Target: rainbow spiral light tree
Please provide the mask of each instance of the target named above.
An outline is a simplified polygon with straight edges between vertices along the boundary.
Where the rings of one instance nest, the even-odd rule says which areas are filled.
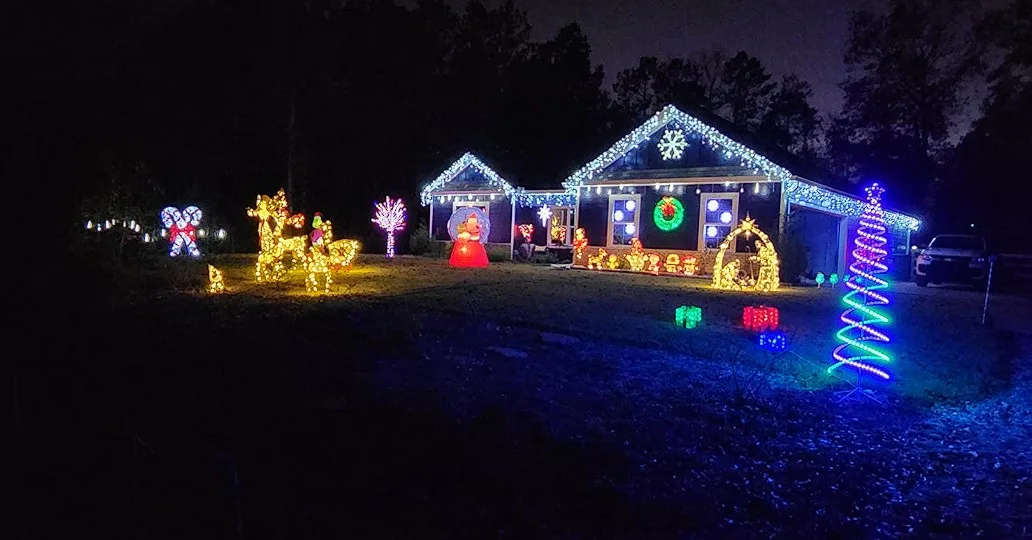
[[[404,230],[406,219],[406,210],[404,202],[400,199],[392,199],[388,196],[383,203],[376,203],[375,207],[376,211],[376,217],[371,220],[385,231],[387,235],[387,243],[386,258],[393,258],[395,255],[395,243],[394,232]]]
[[[892,380],[892,373],[882,365],[890,363],[891,359],[884,349],[884,345],[890,342],[889,336],[875,327],[886,325],[890,322],[883,309],[890,303],[885,293],[889,282],[877,276],[889,270],[882,260],[888,254],[884,212],[881,205],[881,196],[884,190],[876,183],[866,189],[868,202],[862,215],[853,253],[854,260],[849,269],[858,278],[845,283],[850,290],[843,297],[843,301],[848,307],[839,318],[846,326],[837,332],[836,337],[840,343],[833,351],[834,364],[827,369],[829,373],[843,366],[857,369],[857,390],[862,374],[871,374],[885,380]]]

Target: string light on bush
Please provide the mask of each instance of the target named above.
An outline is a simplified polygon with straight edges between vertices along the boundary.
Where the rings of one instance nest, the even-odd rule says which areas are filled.
[[[521,224],[517,226],[518,231],[527,243],[531,242],[532,237],[534,229],[534,224]]]
[[[889,336],[877,327],[887,325],[890,319],[882,311],[890,301],[884,294],[889,282],[878,276],[889,269],[881,260],[888,254],[884,212],[881,206],[881,196],[884,190],[876,183],[866,189],[868,200],[867,207],[860,219],[858,237],[854,240],[853,261],[849,268],[851,272],[860,278],[845,282],[849,290],[841,299],[848,307],[839,318],[846,326],[837,332],[836,337],[840,343],[833,351],[834,364],[827,369],[829,373],[843,366],[855,368],[858,374],[857,389],[860,384],[859,376],[867,372],[887,381],[893,376],[884,366],[892,361],[883,346],[891,341]]]
[[[375,203],[375,216],[371,221],[377,225],[385,231],[387,236],[387,241],[386,258],[392,258],[395,256],[395,238],[394,233],[403,230],[406,224],[407,212],[405,205],[402,199],[391,199],[388,195],[383,203]]]

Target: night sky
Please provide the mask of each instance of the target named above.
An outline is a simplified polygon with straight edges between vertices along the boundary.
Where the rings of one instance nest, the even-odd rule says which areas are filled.
[[[837,113],[842,99],[837,85],[846,75],[842,54],[847,39],[850,12],[862,9],[883,10],[886,3],[882,0],[650,0],[634,2],[623,0],[513,0],[516,6],[526,12],[532,28],[532,40],[542,41],[554,36],[560,26],[577,21],[590,40],[594,62],[605,66],[608,87],[614,82],[617,71],[636,65],[640,56],[684,56],[694,51],[717,47],[730,54],[742,49],[760,58],[775,77],[794,72],[814,86],[813,104],[824,114]],[[460,13],[466,0],[446,0]],[[488,8],[500,5],[505,0],[481,0]]]

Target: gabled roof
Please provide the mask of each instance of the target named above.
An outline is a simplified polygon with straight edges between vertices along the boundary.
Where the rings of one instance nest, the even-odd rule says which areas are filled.
[[[488,185],[502,191],[507,198],[515,195],[518,189],[508,182],[482,161],[470,152],[466,152],[437,177],[423,188],[420,196],[422,205],[427,206],[433,199],[433,192],[440,190],[448,183],[452,181],[468,168],[472,168],[481,174],[487,181]]]
[[[574,190],[603,171],[617,160],[649,140],[651,136],[668,124],[676,122],[685,130],[700,135],[706,143],[723,151],[728,158],[737,158],[740,162],[741,166],[751,168],[773,180],[782,181],[792,177],[792,173],[749,148],[725,135],[713,127],[671,105],[667,105],[600,155],[567,178],[562,184],[568,189]]]

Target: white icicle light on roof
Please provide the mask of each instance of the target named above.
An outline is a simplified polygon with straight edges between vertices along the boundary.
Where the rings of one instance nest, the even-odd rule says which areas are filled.
[[[864,213],[866,202],[811,184],[794,179],[789,179],[784,181],[783,185],[789,202],[803,206],[830,211],[841,215],[859,217]],[[921,221],[901,213],[885,210],[884,215],[886,223],[895,229],[911,230],[915,231],[919,229]]]
[[[736,157],[745,166],[753,168],[774,179],[782,181],[791,178],[791,173],[756,152],[724,135],[714,128],[668,104],[644,123],[586,165],[568,177],[563,185],[569,189],[574,189],[592,178],[620,158],[646,141],[659,130],[672,122],[677,122],[683,129],[701,136],[706,144],[722,149],[726,158]]]
[[[421,193],[421,203],[424,207],[432,202],[432,192],[439,190],[447,183],[467,168],[471,167],[488,179],[489,184],[502,190],[506,197],[511,197],[517,192],[516,188],[510,184],[489,167],[471,153],[467,152],[440,175],[423,189]]]

